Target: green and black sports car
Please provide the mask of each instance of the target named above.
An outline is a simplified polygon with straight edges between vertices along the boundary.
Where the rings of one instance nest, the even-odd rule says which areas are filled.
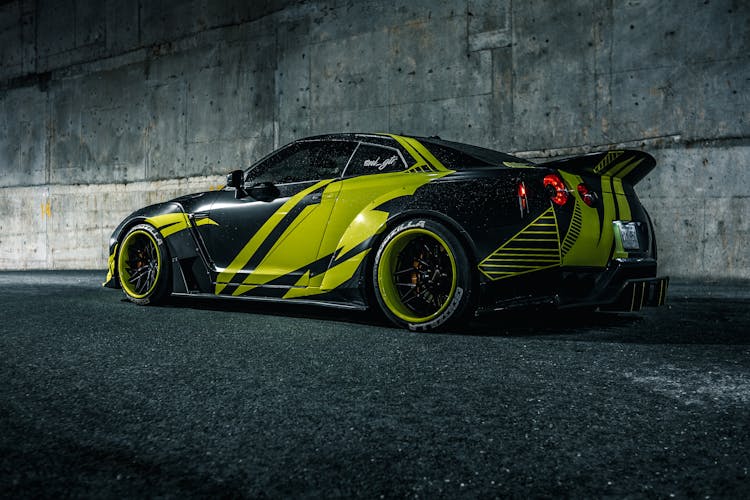
[[[172,296],[218,296],[239,299],[314,304],[357,309],[378,307],[394,324],[414,330],[427,330],[453,324],[477,311],[550,304],[560,307],[582,306],[631,311],[664,304],[669,278],[657,277],[656,246],[653,225],[632,187],[655,167],[655,160],[645,152],[626,150],[611,151],[537,164],[496,151],[439,139],[382,134],[336,134],[300,139],[272,153],[248,169],[231,172],[224,189],[185,196],[135,211],[116,228],[110,240],[107,286],[120,289],[136,304],[152,304]]]

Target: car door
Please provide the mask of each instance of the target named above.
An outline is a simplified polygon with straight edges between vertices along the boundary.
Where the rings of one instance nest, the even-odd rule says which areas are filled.
[[[317,259],[321,239],[340,186],[339,178],[356,144],[350,142],[314,140],[294,143],[274,153],[248,170],[245,176],[245,190],[238,192],[231,188],[220,192],[208,212],[195,216],[209,218],[213,223],[197,226],[207,253],[215,269],[215,293],[239,296],[249,293],[259,286],[265,286],[263,294],[272,294],[274,287],[280,292],[291,287],[306,287],[309,281],[308,266]]]
[[[295,291],[289,296],[311,295],[316,287],[320,293],[332,290],[346,282],[355,272],[370,250],[369,242],[383,226],[390,214],[382,209],[385,204],[399,197],[412,195],[417,187],[427,182],[429,178],[419,175],[404,175],[407,166],[400,149],[383,145],[361,142],[349,161],[337,192],[337,197],[320,247],[319,256],[325,272],[315,274],[310,282],[310,289],[303,292]]]

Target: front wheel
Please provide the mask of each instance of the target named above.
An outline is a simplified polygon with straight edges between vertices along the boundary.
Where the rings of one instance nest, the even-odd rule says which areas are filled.
[[[430,330],[453,323],[466,316],[473,310],[472,281],[469,259],[457,237],[442,224],[428,219],[412,219],[399,225],[389,232],[378,247],[373,266],[373,284],[374,294],[385,315],[396,325],[413,330]]]
[[[169,292],[169,263],[168,252],[161,236],[152,226],[145,224],[139,224],[130,229],[121,242],[117,261],[120,284],[124,293],[128,299],[140,305],[153,304],[163,301]]]

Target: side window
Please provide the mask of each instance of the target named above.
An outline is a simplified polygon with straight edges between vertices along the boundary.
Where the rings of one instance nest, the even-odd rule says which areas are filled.
[[[309,180],[308,175],[311,169],[312,159],[314,152],[311,143],[294,143],[268,158],[261,163],[257,165],[248,172],[246,182],[256,183],[269,181],[276,183],[285,183]]]
[[[362,175],[403,171],[405,166],[397,150],[390,148],[367,144],[360,144],[350,162],[345,175],[349,176],[354,175]]]
[[[320,146],[317,151],[315,161],[316,179],[327,179],[340,177],[354,151],[356,143],[347,141],[320,141]]]
[[[340,141],[311,141],[294,143],[268,158],[248,172],[246,180],[252,183],[256,183],[269,181],[277,184],[307,181],[337,177],[341,174],[355,147],[355,143]]]

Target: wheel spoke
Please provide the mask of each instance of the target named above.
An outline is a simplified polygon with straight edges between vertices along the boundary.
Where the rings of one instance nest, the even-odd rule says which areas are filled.
[[[142,293],[143,287],[143,276],[141,272],[137,277],[130,280],[134,284],[136,292],[141,293]]]
[[[416,292],[416,287],[415,287],[413,288],[412,288],[404,294],[401,298],[402,302],[405,304],[418,297],[418,293],[414,293]]]
[[[397,275],[414,272],[417,269],[412,266],[393,273],[395,277],[396,274]]]
[[[140,281],[143,277],[148,271],[148,269],[143,267],[135,269],[133,273],[132,271],[131,277],[129,281],[132,283],[136,281]]]
[[[451,280],[450,266],[449,257],[447,251],[440,242],[429,236],[417,236],[405,245],[397,257],[392,274],[393,283],[399,296],[401,304],[418,316],[425,317],[436,313],[446,302],[450,296]]]
[[[149,266],[149,271],[147,277],[148,287],[150,288],[153,283],[154,283],[156,275],[156,268],[153,266]]]
[[[436,258],[437,256],[429,247],[426,242],[424,243],[423,244],[423,248],[429,253],[430,253],[433,258]]]

